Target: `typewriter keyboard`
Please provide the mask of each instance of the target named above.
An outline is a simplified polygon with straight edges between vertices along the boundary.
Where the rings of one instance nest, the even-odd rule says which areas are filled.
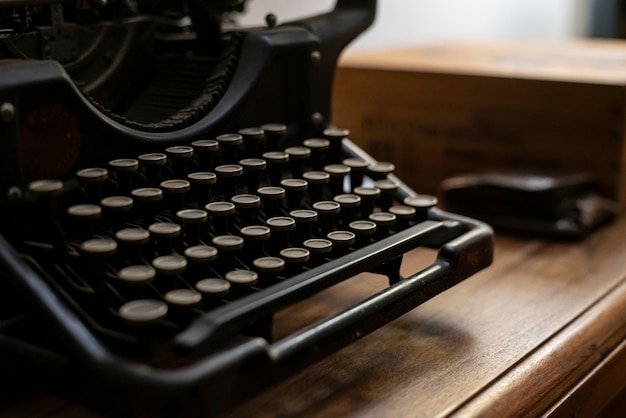
[[[124,373],[163,383],[174,377],[134,370],[135,365],[154,364],[166,352],[183,359],[182,364],[201,364],[183,380],[190,384],[202,380],[220,384],[216,376],[254,357],[260,374],[286,361],[272,379],[289,369],[293,371],[357,339],[490,264],[491,258],[491,232],[487,226],[435,210],[436,198],[411,192],[393,173],[393,164],[374,160],[347,139],[348,131],[328,128],[322,137],[285,143],[286,126],[271,124],[132,155],[124,155],[98,165],[79,169],[71,179],[41,179],[30,182],[22,204],[2,226],[4,236],[20,263],[2,258],[16,272],[7,280],[28,294],[27,300],[36,306],[36,316],[3,292],[3,335],[80,361],[104,369],[94,374]],[[292,337],[271,342],[273,313],[355,275],[367,271],[381,273],[389,277],[389,287],[323,325],[312,325]],[[403,254],[420,245],[440,249],[438,259],[433,265],[406,279],[399,274]],[[40,326],[50,323],[55,331],[51,337]],[[258,341],[254,344],[226,350],[242,341]]]

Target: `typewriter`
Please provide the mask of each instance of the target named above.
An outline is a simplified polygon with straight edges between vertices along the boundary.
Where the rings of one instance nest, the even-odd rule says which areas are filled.
[[[378,161],[353,143],[347,130],[333,127],[329,119],[331,86],[337,58],[344,47],[374,20],[376,2],[372,0],[339,0],[331,12],[285,24],[269,13],[265,27],[239,29],[230,21],[245,7],[244,0],[0,0],[0,365],[4,376],[15,376],[114,416],[214,416],[362,337],[491,264],[492,232],[488,225],[436,209],[436,198],[415,193],[393,174],[393,163]],[[272,337],[275,313],[365,271],[388,276],[387,287],[337,314],[275,341]],[[405,278],[399,272],[404,254],[420,246],[437,250],[434,263]]]

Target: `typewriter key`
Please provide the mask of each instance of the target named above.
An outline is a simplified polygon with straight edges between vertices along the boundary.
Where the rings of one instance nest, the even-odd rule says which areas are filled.
[[[326,164],[326,155],[330,147],[330,141],[326,139],[318,138],[313,138],[309,139],[306,139],[303,143],[304,146],[311,149],[311,166],[314,171],[321,171]]]
[[[108,170],[98,167],[94,168],[88,168],[77,171],[77,176],[81,184],[89,202],[96,203],[101,200],[103,189],[103,184],[109,179]]]
[[[93,238],[85,241],[81,243],[80,248],[82,253],[91,257],[100,259],[108,257],[116,253],[117,249],[117,244],[114,240],[106,238]]]
[[[377,229],[377,226],[375,222],[366,220],[360,220],[349,223],[350,230],[354,232],[356,236],[356,240],[355,244],[357,248],[362,247],[370,243]]]
[[[271,232],[268,251],[273,254],[278,254],[280,250],[288,246],[290,242],[290,233],[295,227],[295,219],[288,217],[275,217],[267,219],[266,224],[270,228]]]
[[[147,228],[154,238],[155,242],[155,250],[157,254],[164,255],[171,254],[178,245],[178,238],[180,237],[182,229],[180,225],[173,223],[164,222],[162,223],[153,223]]]
[[[181,224],[183,225],[185,241],[187,245],[194,245],[198,244],[199,239],[204,235],[202,226],[208,220],[208,214],[205,210],[199,209],[184,209],[176,212],[176,217]]]
[[[243,137],[239,134],[225,134],[219,136],[216,138],[220,145],[222,152],[223,159],[226,164],[234,164],[237,160],[238,162],[237,153],[239,145],[243,143]]]
[[[377,201],[381,194],[381,190],[376,187],[365,187],[361,186],[354,189],[353,193],[361,197],[361,203],[359,212],[363,218],[367,218],[374,210],[375,205]]]
[[[215,247],[204,245],[197,245],[185,249],[184,254],[188,261],[189,277],[193,280],[199,280],[207,276],[210,270],[209,265],[217,259],[218,252]]]
[[[150,282],[155,279],[156,274],[156,270],[148,265],[132,265],[124,268],[119,271],[117,275],[118,279],[129,285],[138,285],[145,284]]]
[[[389,212],[377,212],[369,215],[369,220],[373,221],[376,225],[376,231],[375,235],[377,240],[385,238],[389,236],[396,223],[396,215]]]
[[[81,204],[77,205],[73,205],[67,209],[67,213],[73,221],[72,235],[79,237],[85,238],[95,233],[97,228],[97,222],[101,217],[102,213],[102,209],[99,205],[89,204]]]
[[[372,164],[368,167],[369,176],[374,180],[382,180],[387,178],[387,175],[392,173],[395,169],[395,164],[388,162],[377,162]]]
[[[161,182],[164,175],[163,173],[163,169],[167,162],[167,155],[160,153],[147,153],[141,155],[137,158],[144,169],[144,174],[146,178],[147,184],[150,186],[157,186]]]
[[[270,186],[279,186],[282,179],[283,168],[285,164],[289,161],[289,155],[284,152],[276,151],[270,151],[262,154],[263,159],[265,159],[268,165],[268,169],[270,178]]]
[[[369,162],[358,158],[347,158],[342,161],[343,165],[350,167],[350,182],[351,190],[363,185],[363,180],[369,166]]]
[[[339,257],[345,255],[349,252],[350,248],[355,242],[356,236],[353,232],[347,231],[335,231],[328,233],[327,238],[332,244],[332,251],[334,256]]]
[[[334,195],[340,194],[344,192],[344,181],[346,177],[350,172],[350,167],[346,166],[342,164],[332,164],[324,167],[324,171],[328,173],[330,177],[329,184],[331,189],[331,193]]]
[[[115,238],[123,249],[122,254],[129,263],[139,262],[141,259],[143,246],[150,241],[150,232],[144,229],[135,227],[131,228],[126,228],[119,230],[115,233]]]
[[[243,166],[236,164],[230,164],[228,165],[222,165],[215,168],[215,171],[220,180],[225,200],[230,200],[235,193],[237,186],[237,178],[243,175]]]
[[[163,189],[167,207],[170,211],[175,212],[184,207],[185,196],[191,188],[191,185],[189,181],[180,179],[175,179],[171,180],[167,180],[160,183],[160,187]]]
[[[324,197],[324,193],[325,187],[329,182],[330,178],[329,174],[323,171],[311,171],[303,173],[303,177],[308,183],[308,189],[309,195],[311,202],[321,201]]]
[[[175,308],[190,308],[199,305],[202,299],[202,294],[196,290],[190,289],[180,288],[182,289],[174,289],[167,292],[164,296],[164,300],[171,306]]]
[[[145,225],[149,225],[153,220],[159,203],[163,197],[163,191],[158,188],[141,188],[132,190],[131,194],[133,198],[137,203],[137,210]]]
[[[257,194],[260,196],[265,213],[266,218],[277,216],[280,214],[280,209],[282,200],[286,195],[286,191],[282,187],[269,186],[265,187],[262,187],[257,190]]]
[[[289,215],[296,221],[296,227],[291,236],[292,244],[299,245],[306,240],[313,237],[313,227],[318,218],[318,213],[313,210],[307,210],[304,209],[298,210],[291,211]]]
[[[307,163],[310,158],[311,154],[311,149],[303,146],[296,146],[285,149],[285,153],[288,154],[289,158],[292,175],[293,178],[301,178],[304,172],[307,167]]]
[[[226,295],[230,292],[231,287],[231,283],[226,280],[218,278],[207,278],[197,282],[195,286],[197,290],[203,294],[203,296],[211,298],[218,297]]]
[[[327,239],[321,239],[315,238],[303,241],[303,246],[310,252],[311,256],[311,263],[312,267],[314,267],[323,264],[326,256],[330,254],[332,250],[332,242]]]
[[[203,170],[211,170],[214,168],[213,161],[214,153],[218,150],[219,146],[219,142],[215,140],[209,139],[204,140],[197,140],[192,142],[191,144],[196,152],[199,167]]]
[[[227,234],[233,223],[231,219],[237,210],[234,204],[230,202],[212,202],[204,206],[206,210],[212,218],[211,225],[216,235],[223,235]]]
[[[186,270],[187,266],[187,261],[184,257],[176,255],[167,255],[165,256],[160,256],[153,259],[151,264],[158,274],[165,276],[173,276],[182,273]]]
[[[421,222],[427,219],[429,209],[435,207],[438,202],[437,197],[429,195],[421,194],[417,196],[410,196],[405,198],[403,203],[407,206],[414,208],[416,211],[415,218],[416,222]]]
[[[340,204],[341,208],[340,212],[341,214],[341,221],[342,225],[347,226],[351,222],[357,219],[357,210],[361,203],[361,197],[357,195],[353,194],[341,194],[334,197],[334,201]]]
[[[290,248],[286,248],[280,251],[280,257],[285,260],[285,275],[288,277],[294,276],[302,272],[305,265],[310,259],[310,252],[308,249],[296,247],[292,247]]]
[[[261,143],[265,138],[265,134],[263,129],[255,127],[238,130],[238,133],[242,136],[244,145],[244,152],[246,157],[250,157],[254,156],[259,155],[261,147]]]
[[[242,257],[244,257],[246,262],[249,262],[264,255],[264,245],[270,236],[270,230],[268,227],[260,225],[255,225],[253,226],[249,226],[242,228],[240,232],[244,239],[244,250],[242,253]]]
[[[175,177],[179,178],[183,178],[187,176],[188,170],[188,166],[190,161],[194,154],[193,148],[189,146],[174,146],[166,148],[165,150],[172,164],[172,169]]]
[[[239,163],[243,168],[247,183],[247,187],[248,193],[255,193],[259,187],[260,181],[260,176],[261,172],[265,170],[267,165],[266,160],[255,158],[242,159]]]
[[[257,215],[257,210],[261,204],[261,198],[252,194],[240,194],[232,197],[231,201],[235,204],[239,216],[240,226],[243,227],[258,224]]]
[[[340,204],[334,201],[321,201],[313,203],[313,209],[317,212],[319,216],[319,220],[318,224],[321,235],[325,235],[335,229],[335,218],[340,212],[341,207]]]
[[[126,215],[133,209],[134,203],[133,199],[127,196],[112,196],[101,199],[100,204],[104,210],[108,225],[116,229],[123,225],[126,219]],[[160,189],[157,189],[161,193]]]
[[[250,270],[237,269],[229,271],[225,274],[225,279],[235,286],[240,287],[250,287],[256,284],[258,280],[258,274],[255,272]]]
[[[242,237],[233,235],[223,235],[213,238],[212,243],[218,250],[218,262],[223,271],[229,271],[235,268],[237,252],[243,248],[244,240]]]
[[[277,151],[282,149],[282,140],[287,130],[287,126],[283,124],[277,123],[269,123],[261,126],[261,129],[263,129],[267,142],[267,147],[269,151]]]
[[[132,188],[135,174],[138,170],[139,166],[139,161],[135,159],[116,159],[109,162],[109,166],[112,168],[116,175],[115,176],[116,182],[119,188],[119,191],[123,194],[129,193]]]
[[[142,299],[129,302],[126,303],[119,308],[119,316],[129,322],[137,324],[145,324],[150,323],[163,318],[168,314],[168,308],[166,303],[162,301],[153,299]]]
[[[348,137],[350,132],[348,129],[332,128],[328,128],[323,131],[323,135],[330,140],[330,146],[329,163],[339,163],[341,158],[342,152],[342,140]]]
[[[58,195],[62,192],[63,188],[63,182],[59,180],[51,179],[47,179],[43,180],[39,180],[31,182],[28,186],[28,190],[32,193],[37,196],[54,196]]]
[[[412,207],[404,205],[393,205],[388,211],[396,216],[396,229],[397,231],[405,229],[409,227],[411,222],[415,219],[416,210]]]
[[[301,179],[286,179],[281,181],[281,187],[285,188],[287,199],[287,204],[290,209],[297,209],[301,208],[304,204],[304,193],[308,187],[308,181]]]
[[[395,195],[399,187],[398,183],[388,179],[384,179],[375,181],[375,187],[381,190],[381,194],[378,202],[378,206],[384,211],[388,211],[393,204]]]
[[[264,286],[270,285],[277,282],[277,276],[284,270],[285,266],[285,262],[282,258],[276,257],[261,257],[253,260],[253,266],[254,270],[258,272],[259,276],[259,282]]]
[[[211,189],[212,185],[216,183],[217,178],[216,174],[209,172],[196,172],[188,174],[187,177],[192,186],[192,200],[201,208],[212,200],[212,191]]]

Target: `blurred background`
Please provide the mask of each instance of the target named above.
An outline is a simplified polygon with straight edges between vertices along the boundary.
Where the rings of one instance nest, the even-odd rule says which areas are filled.
[[[380,0],[378,7],[378,14],[375,24],[355,42],[349,46],[349,50],[373,50],[456,39],[539,39],[554,40],[593,36],[610,37],[621,35],[620,23],[622,12],[621,0],[440,0]],[[265,15],[269,12],[275,13],[282,22],[332,9],[336,0],[297,1],[287,0],[249,0],[246,12],[239,21],[241,25],[254,26],[263,25]]]

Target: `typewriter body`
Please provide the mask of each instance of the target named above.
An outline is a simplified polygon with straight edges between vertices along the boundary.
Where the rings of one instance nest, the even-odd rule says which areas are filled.
[[[416,194],[393,175],[393,164],[376,161],[349,140],[347,131],[330,126],[330,95],[336,59],[343,48],[373,21],[376,1],[339,0],[333,11],[307,19],[278,25],[270,14],[265,28],[233,29],[225,21],[244,6],[243,1],[47,1],[0,0],[0,367],[6,372],[115,416],[207,416],[217,414],[363,336],[491,264],[492,234],[488,225],[438,210],[432,197]],[[389,277],[389,286],[353,307],[277,341],[272,340],[273,314],[361,272],[376,272]],[[435,263],[407,278],[399,275],[403,254],[420,246],[438,249]]]

